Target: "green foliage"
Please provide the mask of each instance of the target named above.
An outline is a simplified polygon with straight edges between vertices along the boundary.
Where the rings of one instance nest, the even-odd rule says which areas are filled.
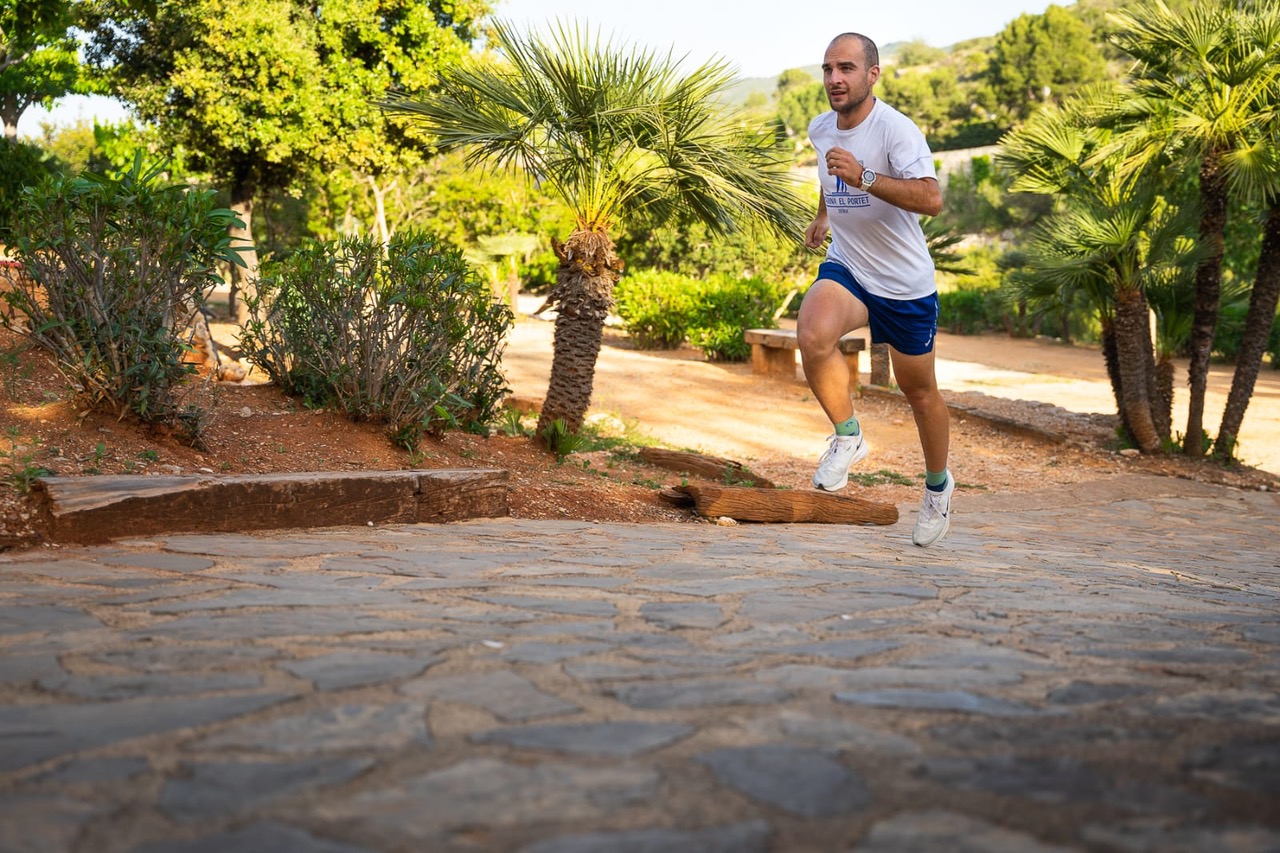
[[[777,93],[777,113],[788,134],[805,138],[809,124],[814,117],[830,108],[823,84],[801,69],[793,69],[782,74],[779,79]]]
[[[24,446],[19,443],[21,435],[17,427],[11,427],[6,430],[9,438],[9,450],[0,454],[0,466],[6,471],[3,480],[22,494],[29,494],[36,478],[52,475],[53,472],[35,461],[35,450],[40,444],[39,439],[32,439],[32,446]]]
[[[785,295],[779,286],[758,278],[738,279],[717,277],[701,280],[672,273],[645,271],[622,278],[615,291],[618,312],[628,333],[640,348],[676,348],[687,340],[713,361],[741,361],[750,357],[750,347],[743,339],[743,330],[750,328],[771,328],[777,326],[774,316]]]
[[[523,413],[516,409],[507,408],[502,411],[498,429],[500,433],[509,437],[525,437],[530,434],[523,424]]]
[[[556,419],[544,428],[541,435],[544,444],[548,450],[555,454],[559,463],[563,463],[566,457],[580,450],[586,443],[585,437],[579,433],[572,433],[563,419]]]
[[[1242,344],[1246,317],[1249,307],[1248,293],[1242,286],[1224,286],[1221,307],[1213,341],[1213,353],[1224,362],[1235,363]],[[1276,345],[1280,340],[1280,315],[1272,324],[1268,339],[1267,348],[1273,355],[1273,366],[1275,366],[1274,354],[1276,350]]]
[[[70,92],[88,93],[93,85],[81,73],[77,42],[72,32],[80,4],[69,0],[7,0],[0,4],[0,120],[7,136],[16,131],[16,125],[23,112],[35,103],[50,103],[54,99]]]
[[[987,76],[990,89],[989,106],[1007,119],[1006,126],[1025,119],[1044,104],[1059,104],[1083,87],[1106,79],[1106,67],[1101,50],[1088,26],[1064,8],[1051,4],[1043,14],[1023,14],[1009,24],[997,37],[991,53]]]
[[[214,265],[236,261],[225,234],[235,215],[229,210],[215,208],[214,194],[164,182],[161,166],[146,167],[140,154],[129,170],[111,175],[51,178],[28,192],[14,228],[16,254],[31,279],[6,295],[16,317],[6,322],[55,355],[61,369],[94,406],[105,407],[120,415],[130,411],[144,421],[165,423],[181,428],[198,441],[201,412],[180,405],[179,387],[193,369],[183,358],[189,349],[180,332],[217,282]]]
[[[476,428],[491,421],[506,389],[500,370],[501,352],[512,321],[511,310],[492,299],[489,288],[456,250],[425,234],[407,231],[393,238],[386,251],[378,239],[357,237],[309,243],[284,260],[267,265],[256,299],[248,301],[251,317],[241,341],[247,356],[290,393],[302,396],[309,405],[335,405],[356,418],[385,424],[394,441],[412,450],[423,436],[457,426]]]
[[[999,287],[986,282],[961,282],[951,290],[939,291],[939,311],[940,327],[953,334],[970,335],[1004,329],[1004,320],[1007,310],[1004,294]]]
[[[751,328],[770,328],[776,326],[774,315],[784,295],[779,286],[757,278],[730,280],[711,280],[700,295],[698,307],[690,323],[688,334],[690,343],[702,351],[710,361],[743,361],[750,358],[751,349],[743,337],[744,330]]]
[[[954,170],[948,175],[944,192],[943,210],[936,219],[953,230],[966,234],[998,235],[1013,229],[1023,231],[1041,219],[1052,210],[1054,196],[1048,193],[1010,193],[1013,173],[986,155],[972,158],[967,167]]]
[[[39,183],[43,179],[57,172],[57,162],[38,146],[19,141],[0,140],[0,244],[8,244],[12,239],[11,231],[22,204],[22,195],[24,190]]]
[[[365,203],[365,193],[384,194],[403,170],[418,161],[415,147],[424,142],[387,123],[377,102],[390,87],[411,91],[429,89],[440,66],[458,61],[466,52],[475,22],[489,10],[485,0],[338,0],[317,6],[274,0],[245,4],[230,0],[170,0],[141,4],[126,0],[103,0],[93,5],[89,56],[109,77],[113,92],[131,103],[141,119],[156,126],[168,145],[185,149],[193,167],[209,172],[216,183],[231,192],[231,204],[250,226],[253,200],[285,190],[298,197],[309,183],[323,184],[336,175],[347,195]],[[308,222],[306,209],[277,198],[281,211],[298,223]],[[370,230],[383,231],[376,205],[368,205]],[[299,236],[275,234],[275,243],[293,249]],[[338,220],[350,209],[346,199],[337,199]],[[326,179],[313,182],[318,167]]]
[[[886,469],[881,469],[874,472],[850,473],[849,479],[857,484],[868,487],[886,484],[908,486],[914,486],[918,484],[918,478],[914,479],[908,476]]]
[[[443,150],[467,150],[469,163],[500,169],[519,169],[542,184],[573,208],[577,230],[607,233],[622,220],[653,223],[701,221],[714,233],[729,233],[748,222],[760,222],[792,236],[801,232],[809,203],[800,199],[789,173],[789,159],[773,129],[746,123],[722,98],[733,81],[733,70],[724,62],[712,61],[686,74],[672,55],[644,49],[618,49],[580,28],[560,25],[549,38],[523,37],[507,24],[496,24],[494,38],[502,53],[501,62],[469,61],[443,72],[439,87],[425,100],[394,98],[386,107],[435,137]]]
[[[697,312],[702,282],[693,278],[675,273],[648,270],[622,277],[614,291],[616,309],[630,338],[640,349],[676,349],[687,340],[690,322]]]
[[[959,124],[971,116],[972,92],[959,79],[956,68],[949,63],[923,68],[910,68],[886,69],[881,78],[879,89],[885,101],[913,119],[930,141],[931,145],[939,150],[956,146],[950,143]]]
[[[617,244],[618,252],[632,269],[651,269],[678,273],[697,278],[723,277],[744,278],[756,276],[773,280],[807,279],[814,264],[814,255],[806,250],[797,235],[780,235],[763,228],[744,228],[725,234],[716,234],[704,224],[696,223],[650,227],[638,222],[620,235]]]

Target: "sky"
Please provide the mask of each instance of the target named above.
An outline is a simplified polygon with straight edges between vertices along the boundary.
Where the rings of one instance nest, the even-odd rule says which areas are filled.
[[[939,48],[972,38],[996,34],[1022,13],[1043,13],[1051,0],[881,0],[875,3],[847,4],[848,11],[840,11],[841,3],[792,9],[785,0],[596,0],[493,0],[494,16],[522,30],[543,31],[555,22],[584,24],[616,43],[671,51],[695,66],[715,56],[728,61],[742,77],[771,77],[786,69],[819,64],[830,38],[844,31],[858,31],[882,45],[900,41],[920,40]],[[26,111],[19,122],[19,136],[38,136],[41,123],[70,124],[80,119],[121,120],[126,114],[122,105],[106,99],[70,96],[58,102],[51,113],[35,106]]]
[[[769,77],[787,69],[821,64],[824,49],[832,37],[848,30],[863,33],[880,45],[918,39],[938,48],[976,37],[994,35],[1023,13],[1041,14],[1050,4],[1050,0],[883,0],[859,3],[822,3],[797,9],[784,0],[633,0],[624,3],[607,0],[494,0],[495,16],[522,28],[543,29],[548,21],[582,22],[619,42],[667,50],[698,63],[716,55],[729,61],[743,77]],[[1072,5],[1072,0],[1058,0],[1058,5]]]

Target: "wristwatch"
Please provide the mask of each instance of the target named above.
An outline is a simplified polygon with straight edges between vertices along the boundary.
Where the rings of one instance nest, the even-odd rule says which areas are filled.
[[[878,177],[876,172],[865,168],[862,174],[860,187],[864,190],[869,191]]]

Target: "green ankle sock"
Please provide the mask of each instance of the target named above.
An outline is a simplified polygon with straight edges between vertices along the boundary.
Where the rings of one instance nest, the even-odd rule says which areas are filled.
[[[856,416],[852,416],[848,419],[835,425],[835,434],[839,436],[855,436],[860,434],[860,425]]]
[[[926,471],[926,486],[933,491],[943,491],[948,479],[948,472],[945,468],[943,471],[938,473]]]

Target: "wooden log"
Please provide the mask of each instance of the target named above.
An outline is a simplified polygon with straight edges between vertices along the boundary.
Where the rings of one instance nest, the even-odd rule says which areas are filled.
[[[899,515],[895,505],[815,491],[681,485],[677,490],[693,496],[698,515],[715,518],[726,517],[740,521],[891,525],[897,522]]]
[[[695,475],[727,483],[748,483],[761,489],[773,489],[776,485],[766,478],[752,472],[741,463],[731,460],[718,457],[690,452],[666,450],[658,448],[644,447],[639,452],[640,457],[649,464],[669,470],[688,475]]]

